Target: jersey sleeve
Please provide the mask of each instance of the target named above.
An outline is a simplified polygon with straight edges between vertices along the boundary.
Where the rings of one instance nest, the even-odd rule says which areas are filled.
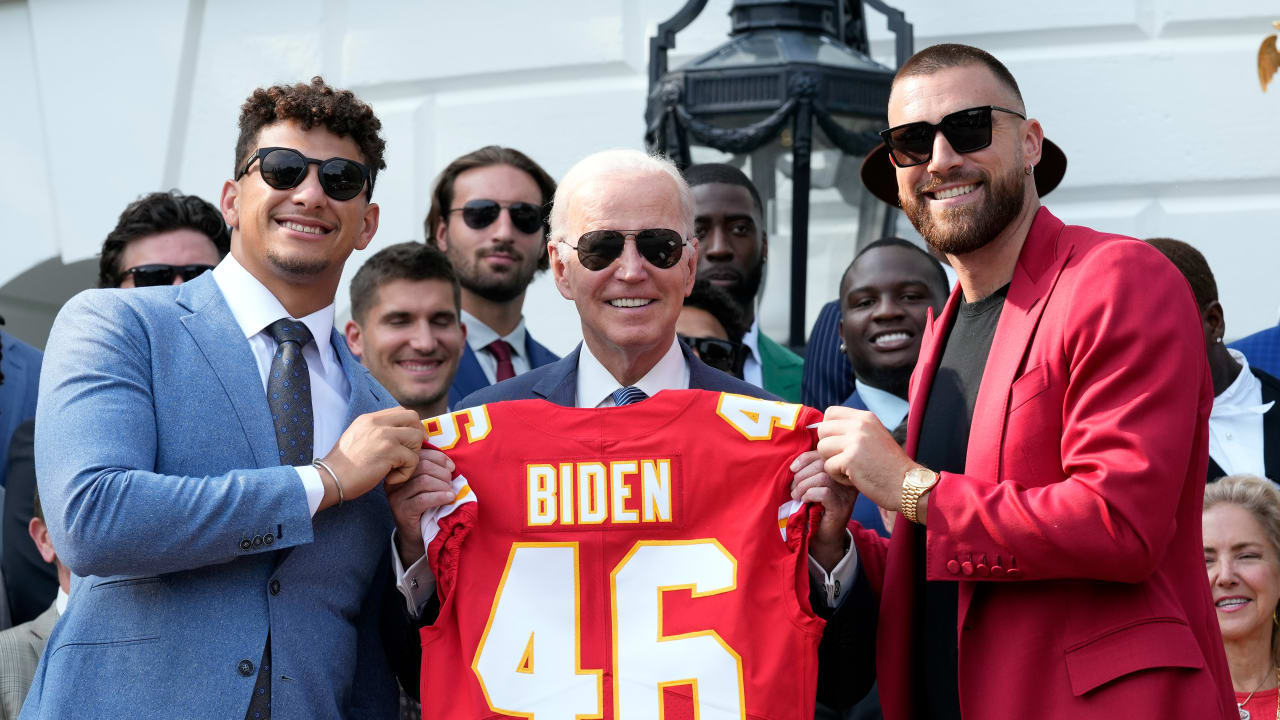
[[[437,594],[442,602],[450,596],[456,583],[459,558],[462,546],[475,524],[477,517],[477,497],[465,478],[459,474],[452,482],[456,497],[453,503],[436,508],[423,515],[421,521],[422,536],[427,548],[428,561],[437,583]]]

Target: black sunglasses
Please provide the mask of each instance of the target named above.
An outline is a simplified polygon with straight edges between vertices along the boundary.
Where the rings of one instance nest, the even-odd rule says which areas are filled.
[[[176,276],[180,276],[185,283],[191,280],[207,270],[211,270],[214,266],[203,264],[196,264],[179,266],[164,264],[148,264],[134,267],[123,271],[121,276],[133,275],[135,287],[144,287],[170,285]]]
[[[338,157],[321,160],[307,157],[294,149],[279,147],[258,148],[234,179],[238,180],[245,175],[256,160],[260,160],[259,171],[262,178],[270,187],[283,190],[296,187],[304,181],[310,164],[318,165],[319,181],[326,195],[335,200],[343,201],[352,199],[363,190],[367,182],[371,192],[373,181],[367,166],[349,159]]]
[[[507,209],[512,224],[523,233],[530,234],[540,230],[544,223],[544,215],[540,206],[522,202],[517,202],[504,206],[493,200],[487,199],[475,199],[467,202],[460,208],[450,209],[450,213],[461,212],[464,222],[469,228],[477,230],[485,228],[497,220],[503,208]]]
[[[922,121],[904,124],[881,131],[880,135],[889,149],[895,164],[899,167],[909,167],[923,164],[931,159],[936,132],[941,130],[947,141],[957,153],[969,153],[988,147],[992,139],[992,110],[999,111],[1015,115],[1025,120],[1026,116],[1017,111],[993,105],[964,109],[944,116],[937,125]]]
[[[658,269],[667,269],[675,266],[682,256],[682,248],[687,241],[675,230],[659,228],[638,230],[597,230],[584,233],[579,239],[577,246],[569,246],[576,249],[580,263],[588,269],[594,271],[603,270],[613,263],[623,252],[626,237],[634,237],[637,250],[643,258]]]
[[[741,378],[747,352],[746,347],[740,343],[735,343],[724,339],[708,337],[694,337],[678,334],[679,339],[691,348],[705,364],[735,376]]]

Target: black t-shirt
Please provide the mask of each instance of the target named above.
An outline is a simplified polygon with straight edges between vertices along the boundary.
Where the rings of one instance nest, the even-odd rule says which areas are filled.
[[[924,413],[915,460],[935,472],[964,473],[972,417],[985,366],[1008,290],[1008,285],[987,297],[972,303],[961,303],[946,339],[940,363],[931,386]],[[918,541],[917,574],[923,597],[917,598],[915,619],[917,670],[924,698],[922,717],[931,720],[959,720],[957,642],[957,584],[953,581],[925,581],[926,527],[917,525]]]

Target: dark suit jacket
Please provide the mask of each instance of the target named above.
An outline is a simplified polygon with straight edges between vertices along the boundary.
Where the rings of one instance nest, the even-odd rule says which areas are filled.
[[[34,418],[36,406],[38,383],[42,366],[43,353],[15,337],[0,330],[0,343],[3,347],[0,368],[4,378],[0,385],[0,488],[6,485],[7,454],[11,438],[20,422]]]
[[[17,625],[34,619],[49,607],[57,594],[58,582],[55,566],[44,561],[30,537],[27,529],[34,512],[33,503],[36,484],[34,460],[34,419],[21,423],[15,431],[9,450],[9,477],[3,503],[3,547],[0,559],[13,624]]]
[[[1248,360],[1251,368],[1261,370],[1273,376],[1280,375],[1280,326],[1274,326],[1252,334],[1228,344],[1229,348],[1238,350],[1244,354]]]
[[[1253,366],[1250,359],[1250,370],[1261,383],[1262,403],[1274,402],[1278,403],[1265,413],[1263,417],[1264,468],[1267,477],[1275,480],[1280,478],[1280,380],[1258,368]],[[1206,481],[1212,482],[1221,478],[1226,474],[1218,464],[1210,456]]]
[[[470,345],[464,344],[464,348],[455,377],[450,389],[449,402],[451,408],[463,407],[458,405],[458,401],[476,391],[490,385],[488,379],[480,365]],[[529,361],[531,370],[535,369],[556,361],[560,358],[535,340],[526,330],[525,338],[525,354]]]
[[[874,668],[876,599],[859,566],[855,587],[836,612],[827,609],[819,589],[813,589],[810,600],[813,608],[828,621],[819,652],[818,700],[834,706],[845,707],[866,695],[874,680]],[[472,393],[458,404],[458,409],[507,400],[540,398],[562,406],[576,406],[577,370],[581,345],[569,355],[556,362]],[[681,342],[681,350],[689,367],[691,388],[734,393],[774,400],[779,399],[759,388],[706,365]]]
[[[822,308],[810,332],[804,359],[801,400],[804,404],[821,410],[839,403],[855,390],[853,370],[849,359],[840,349],[841,340],[838,328],[841,303],[837,300],[826,303]]]

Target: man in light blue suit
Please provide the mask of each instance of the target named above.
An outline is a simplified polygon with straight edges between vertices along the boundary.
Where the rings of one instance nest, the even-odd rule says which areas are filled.
[[[86,291],[63,307],[50,335],[36,430],[36,469],[51,536],[74,575],[70,603],[50,638],[21,717],[26,718],[100,717],[303,718],[391,717],[397,705],[395,686],[379,633],[392,519],[381,482],[402,482],[415,472],[422,434],[416,413],[398,407],[351,355],[333,326],[334,296],[346,257],[367,245],[377,229],[379,210],[369,201],[384,149],[379,122],[366,104],[315,79],[309,84],[256,89],[242,108],[234,179],[224,183],[220,206],[232,234],[231,253],[214,270],[180,286]]]

